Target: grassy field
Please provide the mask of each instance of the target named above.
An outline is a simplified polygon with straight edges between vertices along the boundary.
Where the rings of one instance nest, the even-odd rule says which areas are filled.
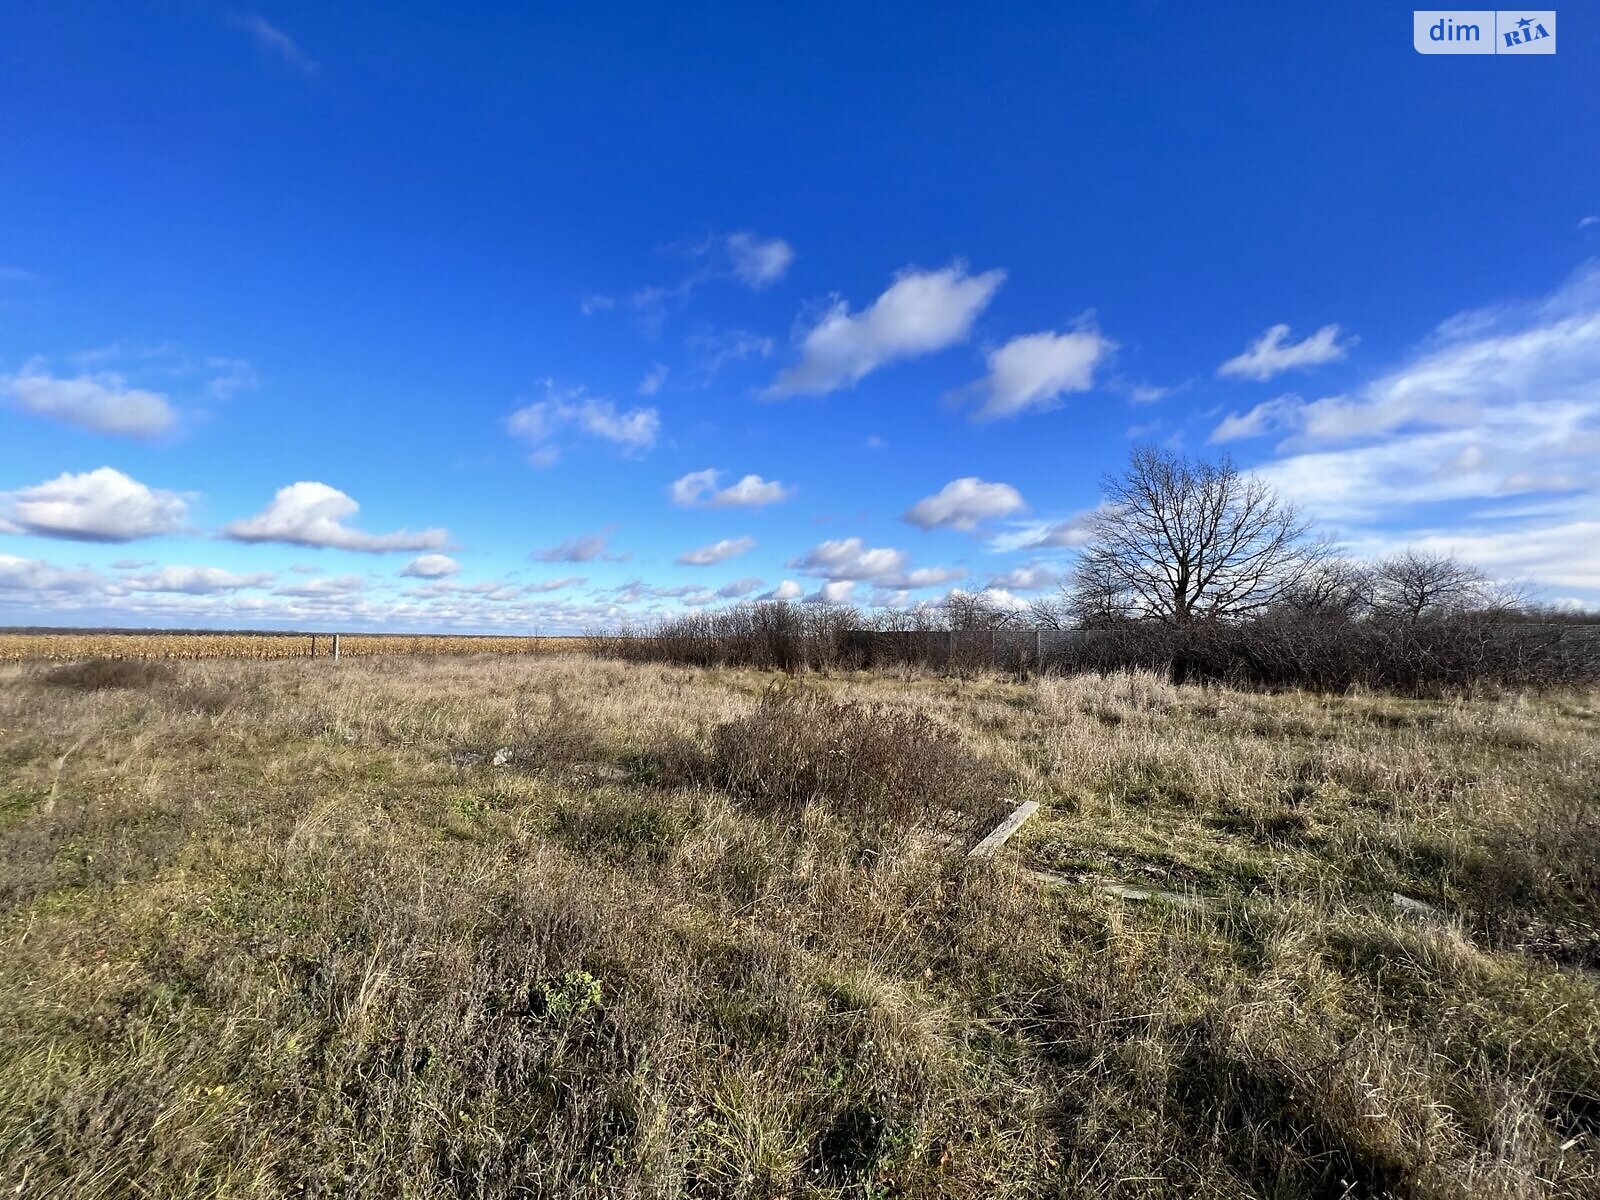
[[[1592,1197],[1600,1195],[1600,693],[1450,701],[1250,694],[1174,687],[1150,676],[1014,679],[857,675],[800,679],[544,656],[148,664],[118,673],[0,666],[0,1186],[6,1196],[817,1196]],[[1009,806],[1003,798],[1036,798],[1043,810],[991,864],[964,853]]]
[[[58,632],[0,632],[0,662],[80,660],[91,657],[122,659],[281,659],[332,655],[332,634],[310,634],[171,632],[134,633],[128,632],[65,630]],[[416,635],[344,635],[340,643],[341,658],[404,655],[459,654],[499,654],[522,655],[574,650],[582,639],[555,637]]]

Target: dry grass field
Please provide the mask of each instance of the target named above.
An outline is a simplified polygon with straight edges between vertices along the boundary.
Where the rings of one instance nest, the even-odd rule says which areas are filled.
[[[1431,701],[1177,688],[1151,676],[1009,679],[866,674],[800,678],[549,656],[151,663],[114,671],[0,666],[0,1189],[22,1197],[960,1196],[964,1197],[1600,1197],[1600,693],[1570,692]],[[989,864],[964,853],[1007,807],[1002,798],[1038,799],[1042,812]]]
[[[97,632],[70,630],[59,632],[0,632],[0,662],[80,660],[92,657],[118,659],[278,659],[330,655],[332,646],[331,635],[252,633],[164,633]],[[340,657],[487,654],[527,655],[580,649],[581,639],[558,637],[415,635],[346,635],[341,635]]]

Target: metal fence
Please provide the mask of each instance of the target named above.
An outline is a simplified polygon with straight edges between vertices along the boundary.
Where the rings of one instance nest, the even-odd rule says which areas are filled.
[[[865,666],[920,665],[938,668],[1065,669],[1092,664],[1108,654],[1115,658],[1121,651],[1113,645],[1127,639],[1127,631],[1117,632],[1079,629],[1003,628],[988,630],[930,631],[848,630],[842,636],[847,660]],[[1571,663],[1600,664],[1600,624],[1569,624],[1534,622],[1513,622],[1495,626],[1485,639],[1505,647],[1524,646],[1550,652]],[[1154,640],[1146,648],[1157,650]]]

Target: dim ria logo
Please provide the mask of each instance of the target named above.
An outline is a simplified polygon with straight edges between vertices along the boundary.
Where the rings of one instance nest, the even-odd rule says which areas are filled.
[[[1414,14],[1414,47],[1421,54],[1554,54],[1556,50],[1556,14],[1554,10],[1416,10]]]

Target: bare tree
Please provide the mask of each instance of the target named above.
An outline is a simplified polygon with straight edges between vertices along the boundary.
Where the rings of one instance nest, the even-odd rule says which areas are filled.
[[[1371,608],[1374,585],[1374,571],[1367,563],[1327,553],[1320,561],[1312,565],[1283,596],[1280,602],[1281,610],[1301,616],[1322,616],[1342,618],[1352,618]]]
[[[1263,479],[1237,471],[1230,461],[1196,462],[1148,446],[1133,451],[1126,471],[1103,481],[1106,503],[1087,520],[1089,536],[1070,588],[1074,609],[1086,624],[1112,617],[1142,616],[1175,625],[1251,616],[1285,598],[1328,553],[1325,546],[1306,541],[1307,526],[1293,505],[1280,498]]]
[[[1407,549],[1376,564],[1372,569],[1372,595],[1374,607],[1379,613],[1412,621],[1489,606],[1495,602],[1487,577],[1479,570],[1452,556]]]
[[[959,631],[970,630],[990,630],[1004,627],[1017,621],[1019,616],[1016,612],[997,604],[983,593],[975,593],[953,590],[944,601],[946,620],[950,629]]]
[[[1038,628],[1056,630],[1069,628],[1073,622],[1073,612],[1065,594],[1057,596],[1040,597],[1031,601],[1028,606],[1029,617],[1033,625]]]

